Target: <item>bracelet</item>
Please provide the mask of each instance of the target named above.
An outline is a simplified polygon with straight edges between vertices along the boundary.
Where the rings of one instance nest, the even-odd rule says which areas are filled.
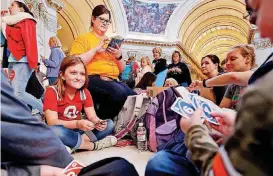
[[[207,79],[204,79],[203,82],[203,86],[204,88],[208,88],[206,84]]]

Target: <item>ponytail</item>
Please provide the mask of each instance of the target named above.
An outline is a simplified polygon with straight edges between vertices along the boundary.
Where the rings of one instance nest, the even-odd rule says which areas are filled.
[[[34,16],[32,12],[31,12],[27,6],[27,5],[22,2],[18,1],[14,1],[16,4],[17,2],[17,4],[19,8],[23,8],[24,10],[24,12],[29,13],[33,18]]]

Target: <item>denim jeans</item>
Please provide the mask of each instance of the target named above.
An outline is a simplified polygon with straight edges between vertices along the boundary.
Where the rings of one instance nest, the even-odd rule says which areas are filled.
[[[91,94],[94,101],[95,107],[94,105],[97,115],[102,119],[112,119],[118,114],[125,102],[128,96],[132,95],[136,95],[136,93],[125,84],[124,83],[113,80],[106,81],[101,79],[99,75],[92,75],[94,76],[89,76],[89,81],[88,88]]]
[[[65,126],[59,125],[55,125],[57,126],[49,126],[60,139],[63,143],[65,145],[73,149],[74,150],[79,148],[82,142],[82,140],[81,135],[85,134],[85,132],[78,129],[74,129],[74,130],[63,127]],[[114,124],[112,120],[108,119],[107,122],[107,126],[105,130],[101,131],[99,131],[95,129],[89,132],[87,132],[88,134],[88,136],[92,142],[96,142],[96,141],[104,138],[112,133],[114,128]]]
[[[33,71],[34,70],[29,68],[28,63],[19,62],[15,63],[16,62],[13,62],[9,63],[9,72],[10,74],[11,70],[14,70],[15,75],[13,79],[11,80],[11,84],[14,90],[14,93],[17,98],[26,104],[30,105],[33,108],[31,109],[36,109],[42,112],[42,109],[43,105],[41,100],[36,98],[32,95],[26,92],[26,86]]]
[[[145,174],[145,176],[155,176],[153,175],[160,176],[198,176],[200,175],[198,171],[195,167],[193,163],[185,156],[181,156],[181,155],[175,152],[171,151],[162,150],[150,158],[146,167]]]
[[[188,154],[188,150],[184,142],[184,133],[180,130],[179,130],[172,140],[171,140],[165,144],[162,145],[157,147],[157,148],[159,152],[155,153],[155,155],[150,158],[146,167],[145,175],[148,176],[154,176],[152,175],[161,176],[166,176],[164,175],[175,176],[181,175],[186,176],[192,176],[199,175],[199,173],[195,166],[190,160],[187,156]]]
[[[52,85],[56,83],[57,79],[57,77],[48,77],[49,86],[50,85]]]

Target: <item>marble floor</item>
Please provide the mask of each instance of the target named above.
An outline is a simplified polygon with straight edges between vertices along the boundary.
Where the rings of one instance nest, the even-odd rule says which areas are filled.
[[[105,158],[118,156],[126,159],[135,166],[135,167],[139,174],[139,176],[144,176],[145,170],[146,165],[148,160],[153,154],[152,152],[139,152],[136,147],[137,146],[127,146],[125,147],[114,147],[108,148],[98,151],[84,151],[73,153],[72,156],[81,163],[85,165],[88,165],[95,162]]]

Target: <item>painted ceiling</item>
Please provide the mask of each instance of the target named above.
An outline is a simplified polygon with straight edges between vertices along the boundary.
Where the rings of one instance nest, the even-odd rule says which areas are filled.
[[[113,17],[111,26],[109,28],[107,34],[110,36],[118,34],[126,38],[124,39],[162,42],[179,42],[188,54],[198,62],[204,55],[211,54],[217,54],[221,59],[225,58],[227,51],[233,46],[239,44],[248,43],[251,28],[247,20],[243,19],[246,14],[244,1],[240,0],[159,0],[155,1],[147,0],[63,0],[65,4],[65,9],[58,13],[58,22],[62,28],[58,32],[58,36],[63,44],[64,50],[69,50],[71,44],[76,37],[80,34],[90,30],[90,22],[92,10],[96,5],[103,4],[110,10]]]

